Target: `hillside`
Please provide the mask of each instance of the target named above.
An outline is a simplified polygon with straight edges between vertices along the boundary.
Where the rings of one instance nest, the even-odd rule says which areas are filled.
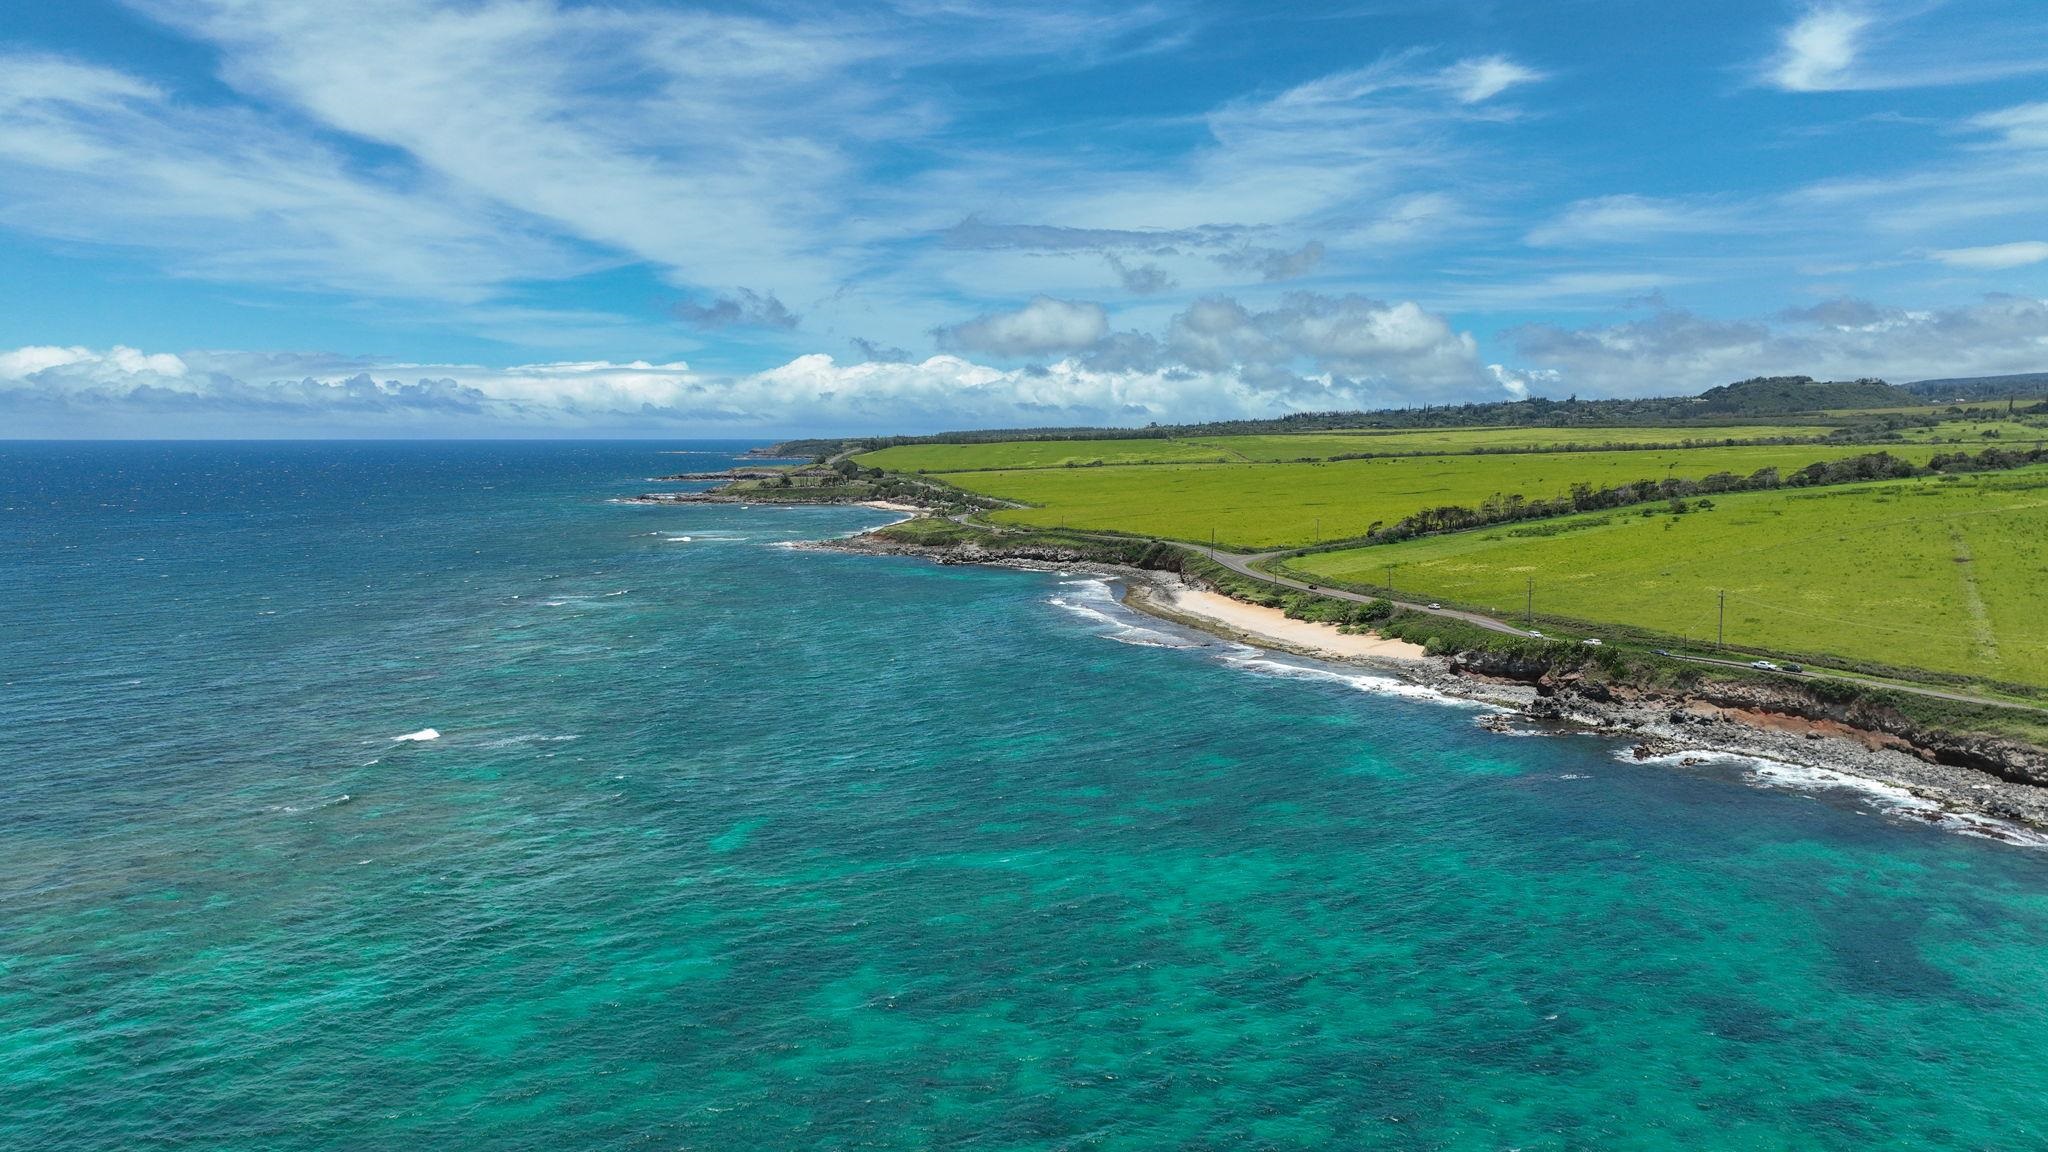
[[[1992,376],[1931,379],[1913,382],[1903,386],[1905,390],[1925,400],[1940,402],[1959,400],[1969,401],[2002,400],[2016,397],[2022,399],[2048,396],[2048,372]]]
[[[1596,399],[1531,397],[1523,400],[1350,411],[1306,412],[1269,418],[1141,427],[1049,427],[960,430],[927,435],[790,440],[768,450],[778,456],[820,456],[852,448],[868,451],[913,444],[979,444],[995,442],[1170,439],[1343,431],[1406,430],[1484,427],[1517,428],[1599,428],[1782,419],[1788,416],[1841,410],[1914,407],[1923,403],[1922,398],[1879,380],[1823,382],[1799,376],[1758,378],[1720,386],[1698,396]]]
[[[1806,376],[1757,377],[1707,390],[1698,399],[1697,412],[1749,416],[1792,414],[1828,410],[1878,408],[1914,405],[1919,399],[1908,391],[1873,378],[1838,382],[1818,382]]]

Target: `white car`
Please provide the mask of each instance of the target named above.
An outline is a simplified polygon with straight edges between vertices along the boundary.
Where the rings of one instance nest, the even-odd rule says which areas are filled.
[[[1537,638],[1543,638],[1544,634],[1539,630],[1529,629],[1527,635]]]
[[[1749,667],[1760,670],[1778,670],[1777,666],[1772,662],[1765,660],[1757,660],[1750,663]]]
[[[1603,642],[1600,638],[1586,638],[1581,641],[1582,645],[1593,646],[1602,646]]]
[[[1432,602],[1427,605],[1428,609],[1433,611],[1440,610],[1442,607],[1440,603]]]

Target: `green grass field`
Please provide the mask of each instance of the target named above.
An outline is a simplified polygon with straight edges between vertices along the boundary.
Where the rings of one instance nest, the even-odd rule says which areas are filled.
[[[1993,446],[2015,447],[2048,440],[2048,418],[2035,416],[2016,420],[1975,421],[1971,420],[1947,420],[1933,427],[1904,429],[1901,433],[1905,440],[1912,442],[1946,442],[1971,451]],[[1985,433],[1997,433],[1989,437]]]
[[[1032,468],[1172,462],[1228,462],[1242,458],[1212,444],[1185,439],[1142,438],[1105,440],[1017,441],[976,444],[930,444],[902,445],[855,456],[859,464],[902,472]]]
[[[1374,522],[1392,523],[1421,508],[1448,505],[1475,506],[1497,492],[1537,498],[1564,494],[1576,483],[1606,486],[1671,475],[1696,478],[1723,471],[1746,475],[1768,465],[1788,472],[1817,461],[1856,455],[1872,450],[1862,446],[1787,445],[1633,451],[1401,457],[1302,464],[1170,465],[1142,468],[1089,468],[955,473],[944,481],[974,492],[1035,506],[992,513],[994,521],[1036,526],[1110,530],[1191,541],[1208,541],[1212,530],[1221,545],[1259,550],[1363,535]],[[1896,444],[1894,453],[1921,463],[1938,448]]]
[[[1722,496],[1709,511],[1644,516],[1632,508],[1294,558],[1287,568],[1318,582],[1383,585],[1391,563],[1395,585],[1408,595],[1427,595],[1517,619],[1532,578],[1538,615],[1611,623],[1699,641],[1714,639],[1718,591],[1727,591],[1727,639],[1730,644],[1792,654],[1933,670],[2048,687],[2048,467],[2016,472]]]
[[[1328,432],[1212,437],[901,445],[857,456],[862,465],[906,472],[987,470],[1158,463],[1235,462],[1278,462],[1361,454],[1426,454],[1643,444],[1707,443],[1792,437],[1815,438],[1826,434],[1832,426],[1775,424],[1690,427],[1560,428],[1458,428],[1403,431]]]

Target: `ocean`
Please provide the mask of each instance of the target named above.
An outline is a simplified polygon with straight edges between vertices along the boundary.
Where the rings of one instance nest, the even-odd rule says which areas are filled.
[[[658,473],[724,466],[741,444],[641,443],[0,444],[0,1149],[1807,1149],[2048,1147],[2048,853],[1932,827],[1874,796],[1736,762],[1635,764],[1613,740],[1488,733],[1480,711],[1369,675],[1256,652],[1127,614],[1103,580],[791,549],[892,519],[871,509],[620,505]]]

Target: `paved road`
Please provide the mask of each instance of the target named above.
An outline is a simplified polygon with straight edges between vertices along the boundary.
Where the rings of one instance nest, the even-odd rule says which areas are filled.
[[[2016,709],[2048,714],[2048,709],[2024,704],[1890,681],[1849,675],[1808,666],[1803,674],[1787,674],[1855,683],[1957,702]],[[1369,601],[1375,597],[1309,584],[1254,568],[1255,564],[1287,553],[1278,551],[1247,555],[1216,550],[1211,554],[1216,562],[1246,576],[1325,596],[1361,602]],[[1393,600],[1398,606],[1462,620],[1498,632],[1526,636],[1526,630],[1479,614]],[[1690,662],[1740,668],[1751,667],[1748,661],[1672,653],[1668,658]],[[1204,545],[1182,544],[1194,550],[1208,552]]]
[[[1894,681],[1855,676],[1809,666],[1801,673],[1787,673],[1791,675],[1836,680],[1866,686],[1890,689],[1913,694],[1958,702],[1999,707],[2048,714],[2048,708],[1901,683]],[[1741,668],[1750,667],[1750,662],[1692,655],[1672,652],[1667,658],[1689,662]]]
[[[1363,594],[1307,583],[1253,567],[1257,564],[1289,553],[1284,550],[1242,555],[1195,542],[1167,541],[1212,557],[1215,562],[1247,577],[1329,597],[1363,603],[1383,598],[1402,608],[1461,620],[1485,629],[1510,635],[1527,635],[1527,630],[1491,617],[1462,610],[1430,607],[1426,604]],[[2048,714],[2048,708],[1884,680],[1871,679],[1807,666],[1804,676],[1842,681],[1957,702],[2022,710]],[[1670,659],[1739,668],[1749,668],[1747,661],[1671,653]],[[968,522],[971,512],[948,517],[963,525],[980,528],[987,526]],[[1101,537],[1105,539],[1128,539],[1120,537]]]
[[[1183,543],[1183,547],[1209,555],[1218,563],[1234,571],[1252,578],[1330,597],[1364,603],[1383,598],[1400,607],[1465,621],[1493,631],[1517,635],[1527,635],[1526,630],[1483,615],[1458,610],[1430,607],[1426,604],[1368,595],[1306,583],[1269,572],[1255,569],[1254,564],[1285,554],[1278,551],[1253,554],[1237,554],[1201,545]]]

